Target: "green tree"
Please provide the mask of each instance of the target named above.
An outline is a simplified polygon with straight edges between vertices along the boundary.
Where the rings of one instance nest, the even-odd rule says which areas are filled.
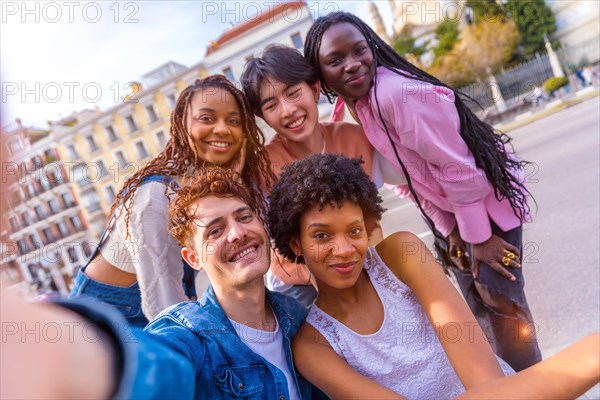
[[[545,50],[544,43],[544,34],[551,35],[556,29],[556,23],[554,15],[551,9],[546,5],[544,0],[508,0],[505,5],[504,10],[508,12],[515,22],[520,35],[519,41],[517,45],[517,50],[519,58],[527,59],[532,57],[536,52]]]
[[[494,74],[509,61],[514,51],[519,35],[513,20],[509,18],[503,21],[497,20],[493,22],[482,19],[476,24],[469,26],[464,30],[458,43],[447,53],[429,68],[428,72],[451,85],[458,87],[475,81],[482,82],[486,81],[490,73]]]
[[[433,51],[435,58],[441,57],[450,52],[458,40],[460,33],[458,26],[458,21],[454,21],[445,19],[436,27],[435,36],[438,42],[438,43],[433,49]]]
[[[416,46],[415,43],[415,39],[412,34],[412,27],[407,24],[403,28],[399,33],[393,40],[392,46],[397,53],[404,57],[410,57],[411,55],[417,58],[423,54],[426,50],[426,45]]]
[[[498,19],[503,20],[505,13],[502,7],[502,5],[494,0],[468,0],[465,4],[473,10],[473,15],[474,23],[478,23],[484,20],[488,22],[498,21]]]

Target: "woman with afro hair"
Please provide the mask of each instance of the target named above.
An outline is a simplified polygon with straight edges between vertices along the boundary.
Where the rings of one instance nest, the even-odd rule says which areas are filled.
[[[396,232],[375,246],[369,246],[369,236],[384,212],[376,187],[360,167],[361,160],[330,154],[316,154],[285,166],[279,180],[273,187],[268,214],[271,235],[279,252],[287,258],[306,265],[314,277],[320,291],[292,345],[295,365],[299,373],[332,398],[408,398],[412,399],[485,398],[574,398],[598,382],[598,335],[584,339],[567,351],[513,376],[514,371],[494,354],[475,318],[422,241],[409,232]]]

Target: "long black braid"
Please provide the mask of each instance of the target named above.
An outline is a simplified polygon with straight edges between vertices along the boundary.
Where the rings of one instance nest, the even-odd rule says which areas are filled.
[[[510,157],[505,147],[511,142],[511,138],[481,120],[466,106],[461,98],[464,94],[456,91],[436,78],[405,60],[390,46],[386,43],[363,21],[350,13],[342,12],[335,12],[317,19],[307,33],[304,50],[305,57],[315,66],[320,80],[323,92],[332,103],[337,95],[327,85],[323,77],[319,61],[319,52],[322,36],[331,26],[342,23],[350,23],[363,34],[373,54],[377,66],[382,66],[397,74],[413,79],[448,88],[455,93],[455,103],[460,123],[460,134],[473,155],[477,167],[484,171],[488,180],[492,184],[496,198],[500,201],[507,197],[515,214],[521,221],[525,220],[528,212],[527,197],[530,193],[522,182],[510,171],[523,168],[530,163]],[[435,229],[435,225],[431,219],[424,211],[413,187],[405,166],[399,156],[386,124],[382,117],[378,99],[376,95],[379,117],[385,129],[397,159],[407,179],[408,187],[417,205],[436,237],[447,246],[447,240]]]

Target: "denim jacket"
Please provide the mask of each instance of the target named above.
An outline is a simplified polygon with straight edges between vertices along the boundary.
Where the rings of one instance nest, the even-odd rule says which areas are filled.
[[[192,374],[195,382],[192,386],[195,399],[233,399],[238,398],[261,399],[289,399],[286,377],[280,370],[248,348],[238,336],[230,321],[216,300],[214,292],[211,285],[199,301],[181,303],[165,310],[152,322],[146,327],[146,331],[166,342],[190,362],[188,373]],[[267,299],[277,318],[282,333],[289,370],[295,372],[292,360],[290,340],[300,327],[307,314],[306,309],[289,297],[267,290]],[[296,377],[296,384],[302,399],[307,399],[311,397],[312,386],[301,377]],[[173,384],[177,387],[182,383],[175,376]],[[161,374],[157,370],[157,378]],[[132,397],[137,397],[135,392]]]
[[[211,285],[199,301],[179,303],[161,312],[143,331],[129,325],[117,311],[102,303],[81,301],[57,302],[85,317],[103,332],[108,333],[116,349],[115,370],[117,385],[113,398],[229,399],[289,399],[286,377],[280,370],[252,351],[241,341],[231,323],[217,301]],[[300,327],[307,314],[306,309],[290,297],[267,290],[266,297],[276,316],[281,330],[289,369],[296,377],[296,385],[302,399],[322,398],[323,394],[302,377],[295,375],[290,344],[291,339]]]

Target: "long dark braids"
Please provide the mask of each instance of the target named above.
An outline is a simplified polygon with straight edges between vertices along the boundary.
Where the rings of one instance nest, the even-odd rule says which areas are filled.
[[[495,197],[499,200],[507,198],[516,216],[524,222],[528,213],[527,198],[529,192],[522,182],[510,171],[524,168],[528,163],[511,157],[505,147],[512,140],[508,136],[482,121],[466,106],[461,98],[464,94],[456,91],[436,78],[405,60],[390,46],[386,43],[361,19],[351,14],[343,12],[335,12],[316,19],[307,34],[304,51],[306,58],[316,67],[323,92],[331,102],[336,96],[324,80],[319,61],[319,52],[322,36],[331,26],[342,23],[350,23],[364,36],[373,54],[377,66],[382,66],[397,74],[431,84],[448,88],[455,93],[455,103],[460,123],[460,134],[473,155],[477,167],[484,171],[488,180],[493,185]],[[376,98],[379,117],[386,131],[392,147],[406,177],[409,189],[418,206],[431,228],[435,236],[447,245],[447,241],[437,231],[433,222],[424,211],[414,190],[406,168],[399,156],[396,147],[389,133],[387,125],[382,117],[377,95]]]
[[[208,166],[205,160],[199,157],[197,152],[192,146],[191,134],[187,127],[187,118],[194,95],[199,92],[211,88],[225,90],[234,97],[240,110],[243,130],[246,140],[246,152],[244,165],[241,176],[246,185],[257,185],[262,176],[268,189],[276,179],[270,167],[268,155],[264,148],[265,139],[263,133],[257,126],[247,99],[244,94],[222,75],[212,75],[203,79],[199,79],[182,91],[170,116],[170,138],[165,147],[158,155],[126,181],[123,187],[116,197],[111,209],[111,217],[116,211],[119,218],[124,211],[127,236],[131,211],[135,192],[144,177],[152,175],[181,176],[196,169]],[[123,207],[119,208],[122,203]]]

